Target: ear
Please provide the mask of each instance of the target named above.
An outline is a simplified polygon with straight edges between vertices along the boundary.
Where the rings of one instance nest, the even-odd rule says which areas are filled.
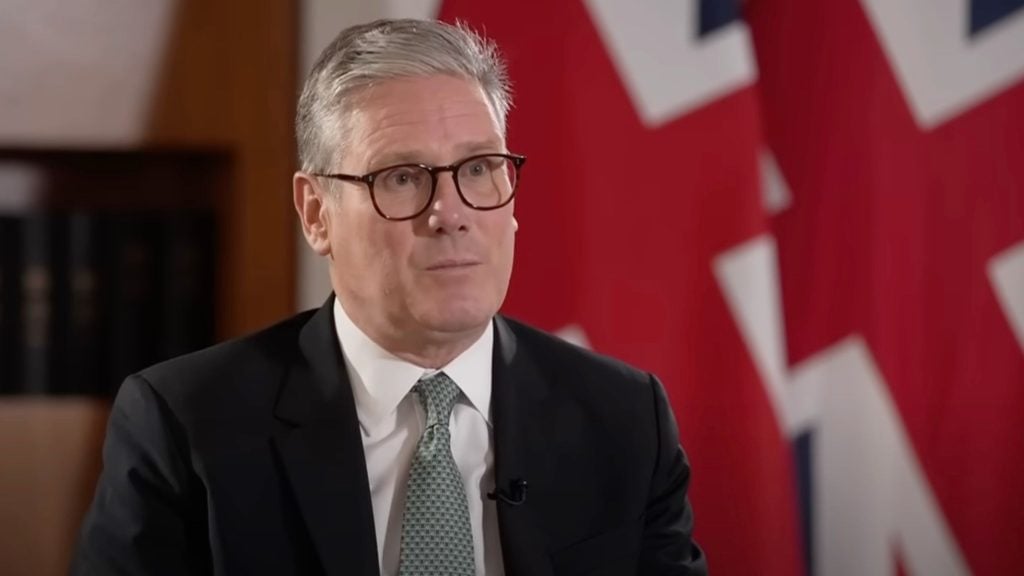
[[[327,199],[323,197],[324,192],[313,176],[300,171],[295,173],[293,177],[293,202],[301,223],[303,234],[308,243],[317,254],[323,256],[330,254],[330,245],[328,221],[326,206]]]

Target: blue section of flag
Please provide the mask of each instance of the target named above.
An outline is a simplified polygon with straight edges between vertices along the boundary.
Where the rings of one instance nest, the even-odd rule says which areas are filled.
[[[795,465],[800,521],[802,531],[805,573],[808,576],[813,576],[814,543],[812,518],[813,506],[812,462],[813,432],[804,432],[794,439],[792,445],[795,461]]]
[[[1012,13],[1024,7],[1024,0],[970,0],[970,35],[975,35],[992,25],[1007,17]]]
[[[703,36],[707,35],[727,25],[741,16],[740,7],[740,0],[699,0],[698,36]]]

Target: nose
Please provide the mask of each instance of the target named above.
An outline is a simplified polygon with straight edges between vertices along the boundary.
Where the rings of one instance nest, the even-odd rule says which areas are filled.
[[[455,185],[453,173],[442,173],[438,175],[435,193],[430,207],[428,211],[428,225],[433,232],[440,234],[449,234],[468,231],[469,218],[468,210],[472,210],[462,202]]]

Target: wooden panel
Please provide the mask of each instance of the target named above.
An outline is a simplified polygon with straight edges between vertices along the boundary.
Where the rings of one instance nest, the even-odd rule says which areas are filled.
[[[84,398],[7,398],[0,399],[0,449],[2,472],[0,476],[0,556],[3,574],[10,576],[41,576],[65,574],[84,513],[91,501],[100,467],[100,449],[109,410],[107,401]]]
[[[238,218],[224,218],[222,244],[227,252],[222,260],[228,263],[218,300],[222,309],[221,323],[225,335],[233,335],[269,324],[292,314],[294,310],[295,263],[294,230],[296,219],[291,203],[291,179],[295,163],[295,148],[292,128],[296,95],[297,37],[297,11],[295,2],[247,2],[232,0],[232,16],[244,41],[232,43],[231,64],[233,91],[229,109],[233,111],[236,140],[236,180],[232,195],[223,209]]]
[[[221,260],[224,264],[219,276],[218,323],[220,338],[236,336],[289,316],[294,310],[295,259],[294,236],[295,218],[290,199],[290,182],[296,160],[292,125],[297,87],[297,1],[263,2],[182,0],[151,119],[148,143],[160,147],[213,146],[231,151],[233,160],[232,182],[219,198]]]

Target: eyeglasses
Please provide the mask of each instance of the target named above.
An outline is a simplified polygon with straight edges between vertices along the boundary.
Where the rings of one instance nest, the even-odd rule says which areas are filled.
[[[421,164],[404,164],[386,167],[361,176],[338,173],[330,174],[313,173],[314,176],[364,183],[368,187],[374,207],[380,216],[388,220],[397,221],[413,219],[424,213],[433,201],[437,186],[438,175],[443,172],[451,172],[457,192],[464,204],[476,210],[494,210],[506,205],[514,198],[520,170],[526,160],[525,156],[510,154],[482,154],[468,157],[448,166],[429,166]]]

